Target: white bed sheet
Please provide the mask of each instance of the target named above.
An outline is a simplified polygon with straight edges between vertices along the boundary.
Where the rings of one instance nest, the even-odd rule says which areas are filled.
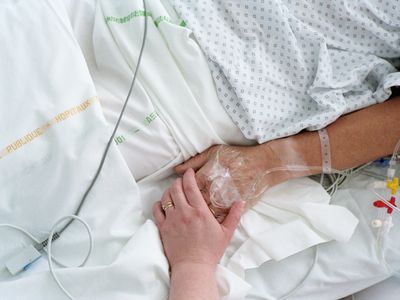
[[[352,296],[351,300],[398,300],[400,293],[400,279],[396,277],[392,277],[388,279],[371,287],[356,294]]]
[[[157,20],[173,19],[160,1],[150,1],[147,10],[151,15],[145,52],[138,78],[139,85],[143,87],[145,97],[138,97],[140,103],[152,102],[164,125],[171,131],[181,155],[161,169],[168,171],[181,159],[185,159],[215,144],[224,142],[215,129],[214,120],[219,120],[219,124],[224,123],[218,110],[212,114],[206,114],[199,104],[206,99],[214,99],[214,108],[219,105],[208,67],[199,47],[190,36],[190,30],[176,25],[172,22],[162,22],[155,26]],[[270,190],[258,205],[251,209],[242,219],[241,226],[234,238],[223,264],[240,276],[244,277],[244,270],[256,267],[271,259],[280,260],[311,246],[332,240],[347,241],[353,232],[357,222],[356,218],[348,211],[342,207],[329,205],[329,197],[319,185],[308,179],[299,179],[281,185]],[[95,46],[104,46],[98,42],[106,39],[109,43],[116,42],[114,47],[109,46],[101,49],[94,48],[95,53],[100,52],[109,59],[107,63],[97,58],[97,70],[103,71],[110,69],[105,67],[111,64],[116,68],[120,65],[111,58],[119,55],[124,57],[124,63],[134,67],[140,43],[140,20],[126,20],[126,16],[132,15],[142,7],[137,3],[113,1],[99,1],[95,22],[93,40]],[[128,165],[134,173],[136,168],[140,168],[141,161],[152,161],[152,154],[141,153],[133,160],[128,160]],[[163,190],[150,198],[145,196],[141,187],[142,203],[146,212],[154,201],[160,198]],[[114,80],[111,74],[103,73],[107,78],[108,90],[112,90]],[[145,181],[147,185],[158,185],[152,179],[154,175],[149,175],[138,181]],[[234,131],[239,131],[225,114],[227,127]],[[108,23],[106,28],[101,16],[114,19]],[[104,104],[108,99],[100,92],[100,96]],[[135,108],[138,104],[131,102],[131,108]],[[159,141],[152,146],[158,148]],[[339,215],[342,222],[337,222]],[[127,72],[128,79],[132,75]],[[137,144],[143,140],[138,138]],[[240,144],[240,138],[235,141]]]
[[[160,118],[160,128],[166,129],[161,137],[174,137],[175,142],[168,145],[179,150],[171,157],[165,158],[165,165],[157,164],[158,170],[140,180],[138,189],[118,151],[113,147],[100,180],[82,213],[95,232],[96,250],[88,266],[82,269],[72,268],[58,271],[63,282],[71,289],[71,293],[87,299],[161,299],[166,297],[168,285],[168,269],[155,226],[151,221],[145,223],[143,216],[149,216],[149,208],[171,181],[171,167],[189,155],[221,139],[215,131],[204,123],[203,139],[186,144],[177,135],[182,134],[169,123],[167,118]],[[12,84],[6,85],[2,95],[7,95],[19,103],[24,99],[30,98],[30,106],[23,107],[33,116],[28,122],[15,123],[15,112],[9,114],[8,124],[13,126],[14,131],[8,130],[9,137],[0,140],[5,145],[29,130],[29,126],[37,126],[37,118],[45,120],[77,103],[68,99],[84,99],[96,92],[61,1],[45,1],[37,2],[21,1],[1,3],[6,9],[2,21],[10,23],[9,16],[18,13],[19,19],[24,26],[19,27],[18,34],[2,30],[3,40],[13,41],[21,52],[15,53],[7,49],[3,50],[11,71],[1,72],[2,78],[17,78],[26,84],[23,90]],[[26,184],[24,197],[12,197],[20,181],[8,180],[9,185],[1,189],[5,200],[0,203],[2,207],[0,221],[16,222],[33,230],[35,234],[43,236],[58,215],[49,213],[48,205],[52,205],[52,210],[61,216],[72,212],[84,187],[80,182],[89,182],[108,132],[105,121],[98,105],[94,105],[93,110],[89,109],[61,127],[42,136],[39,142],[32,143],[0,161],[1,174],[11,174],[16,178],[25,172],[29,180]],[[22,276],[12,279],[2,268],[0,289],[8,299],[19,299],[28,295],[30,299],[60,299],[64,298],[51,279],[43,260]],[[248,283],[242,280],[242,272],[238,267],[240,260],[233,266],[231,257],[226,256],[217,273],[221,295],[226,299],[242,299],[251,287],[261,293],[268,287],[263,269],[253,278],[248,278]],[[280,210],[294,209],[290,219],[301,221],[314,236],[310,244],[301,244],[305,247],[335,238],[348,238],[355,224],[352,216],[348,215],[348,229],[342,237],[339,230],[320,232],[315,216],[302,216],[292,194],[290,205],[284,209],[277,204]],[[83,231],[76,227],[56,244],[59,255],[73,262],[86,248],[86,238]],[[315,192],[321,196],[311,201],[305,196],[301,205],[313,203],[330,210],[327,197],[319,187],[307,180],[300,180],[293,184],[302,185],[304,194]],[[1,247],[0,261],[4,262],[11,252],[20,248],[27,240],[12,233],[1,232],[2,240],[12,241]],[[146,101],[146,93],[157,91],[157,85],[141,73],[135,98]],[[21,43],[28,37],[46,36],[46,43],[31,43],[32,53],[36,54],[30,65],[24,62],[28,57]],[[285,257],[266,257],[267,251],[261,251],[260,260],[256,262],[251,261],[241,265],[244,269],[272,258],[281,259]],[[92,76],[101,69],[100,60],[98,56],[89,67]],[[121,83],[129,83],[129,62],[119,78]],[[92,142],[81,148],[79,128]],[[39,11],[43,14],[31,18],[29,25],[23,21],[30,11]],[[237,247],[249,237],[239,230],[236,236]],[[117,40],[118,46],[132,56],[136,45],[125,47]],[[278,294],[296,283],[295,277],[282,288],[274,287]],[[161,110],[166,108],[157,102],[160,115],[169,114],[175,117],[174,112]],[[180,37],[186,40],[191,33],[182,28]],[[168,29],[177,28],[165,23],[163,34],[168,34]],[[268,195],[260,205],[270,205]],[[44,154],[56,156],[49,163]],[[97,90],[101,96],[107,85],[102,77],[104,90]],[[337,206],[336,214],[345,213],[343,209]],[[49,166],[57,166],[57,177]],[[233,246],[227,255],[238,253]],[[44,194],[42,180],[48,180]],[[164,8],[153,3],[154,11]],[[43,61],[49,61],[52,68],[47,68]],[[23,168],[24,163],[31,171],[27,173]],[[64,60],[57,59],[60,54],[66,55]],[[9,107],[10,103],[2,102],[2,107]],[[149,81],[154,88],[144,87]],[[105,15],[99,14],[94,16],[101,19]],[[190,92],[194,88],[188,84],[187,88]],[[60,136],[69,138],[60,142]],[[84,55],[88,62],[89,52]],[[192,101],[191,106],[200,108]],[[105,42],[114,42],[112,37]],[[59,46],[64,51],[55,51]],[[62,161],[55,153],[62,155]],[[59,178],[69,178],[65,182]],[[308,261],[300,259],[300,264]],[[329,278],[319,278],[330,282]],[[151,168],[142,173],[151,172]],[[96,128],[93,133],[89,128]],[[257,280],[263,284],[259,287]]]
[[[85,190],[93,177],[110,132],[98,101],[94,98],[96,92],[78,44],[74,38],[68,17],[61,1],[55,0],[43,1],[2,1],[0,5],[0,34],[2,42],[0,49],[0,117],[0,152],[0,223],[8,223],[25,228],[40,240],[44,240],[55,221],[61,217],[72,213],[76,209]],[[61,281],[70,292],[79,299],[151,299],[158,300],[168,293],[168,265],[163,253],[157,230],[151,221],[145,222],[139,200],[139,191],[121,155],[113,144],[111,148],[102,173],[79,214],[89,225],[93,231],[94,249],[85,268],[69,268],[56,271]],[[12,278],[4,266],[10,258],[32,242],[20,233],[6,228],[0,228],[0,300],[38,299],[61,300],[66,298],[49,275],[45,259],[37,262],[26,272]],[[88,239],[85,231],[74,222],[54,244],[54,254],[60,261],[73,266],[80,262],[87,249]]]
[[[299,289],[297,297],[321,297],[321,293],[333,299],[337,296],[343,296],[371,285],[387,277],[388,273],[382,268],[378,262],[373,260],[374,251],[364,251],[362,247],[368,247],[372,241],[372,235],[363,236],[369,229],[368,224],[364,222],[356,231],[356,236],[351,241],[349,246],[338,243],[333,243],[326,247],[322,246],[322,255],[329,257],[338,250],[337,254],[330,262],[319,263],[316,268],[322,268],[321,272],[314,273],[310,280],[305,285],[309,289]],[[314,255],[314,250],[312,249],[287,259],[294,260],[297,266],[297,272],[291,272],[291,268],[284,267],[285,271],[280,274],[285,274],[286,280],[282,280],[283,284],[278,284],[272,280],[273,284],[267,284],[264,279],[272,274],[268,271],[275,262],[266,263],[260,268],[246,271],[246,279],[253,287],[252,291],[248,297],[253,298],[282,295],[291,290],[304,276]],[[139,184],[142,195],[142,203],[145,215],[150,216],[150,207],[149,202],[159,198],[162,192],[172,181],[174,177],[170,176],[171,172],[170,167],[182,159],[178,157],[175,161],[170,162],[160,170],[140,180]],[[230,260],[241,243],[245,239],[239,229],[232,247],[227,253],[224,260],[225,266],[229,266],[240,274],[241,270],[236,268],[235,264],[230,264]],[[160,29],[170,48],[172,44],[171,40],[176,42],[175,48],[185,48],[176,46],[183,41],[171,36],[172,32],[167,31],[175,28],[168,23]],[[336,200],[341,206],[345,206],[358,215],[360,211],[354,205],[352,197],[345,197],[338,195]],[[331,275],[330,270],[339,262],[349,266],[343,270],[344,277]],[[357,257],[356,270],[353,274],[348,262]],[[195,80],[185,77],[192,90],[196,90]],[[208,111],[207,116],[213,126],[217,117]],[[245,268],[257,266],[257,262],[247,260]],[[175,55],[176,60],[182,59],[180,65],[181,71],[185,60]],[[361,248],[362,255],[358,254],[357,246]],[[327,285],[326,289],[316,288],[322,285]],[[202,99],[201,95],[195,95],[197,100]],[[160,102],[159,110],[163,108],[163,102]],[[288,272],[292,275],[289,281],[287,277]],[[181,39],[187,38],[186,34],[182,34]],[[254,217],[249,212],[248,218]],[[271,275],[276,279],[280,276]],[[241,254],[238,250],[236,257]],[[253,251],[252,256],[257,257]],[[222,131],[216,130],[218,134]],[[370,261],[369,265],[364,263]],[[247,274],[257,274],[252,276]],[[346,282],[345,278],[350,279]],[[166,9],[165,13],[170,10]],[[197,71],[200,73],[201,68]],[[256,247],[248,247],[253,249]]]
[[[307,276],[307,280],[288,299],[304,300],[323,299],[339,299],[362,290],[386,279],[393,274],[393,270],[400,269],[400,221],[400,216],[397,214],[392,217],[395,227],[391,230],[388,241],[387,260],[392,265],[392,269],[387,269],[377,253],[376,244],[376,231],[371,226],[371,221],[378,216],[378,212],[372,203],[377,199],[365,187],[376,179],[359,174],[352,179],[332,198],[332,203],[344,206],[351,210],[361,222],[349,242],[345,243],[331,242],[318,246],[318,256],[316,265],[311,268],[315,253],[314,249],[309,249],[286,259],[278,263],[274,262],[267,262],[258,269],[250,270],[246,273],[246,280],[252,284],[254,288],[247,299],[273,299],[278,298],[291,291]],[[307,274],[311,269],[311,274]]]

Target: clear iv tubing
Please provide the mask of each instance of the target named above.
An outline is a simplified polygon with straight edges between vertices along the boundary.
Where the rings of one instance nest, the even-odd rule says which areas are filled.
[[[389,163],[389,168],[394,170],[394,166],[396,165],[396,160],[398,153],[399,155],[400,149],[400,140],[399,140],[395,147],[395,149]],[[388,174],[388,176],[391,180],[394,175],[393,172],[392,174]]]
[[[270,187],[267,180],[264,182],[265,177],[271,174],[281,172],[304,172],[321,173],[324,169],[320,166],[290,165],[272,168],[265,171],[252,182],[248,189],[246,189],[240,193],[237,186],[235,183],[233,177],[237,182],[237,178],[229,172],[229,169],[220,164],[219,151],[217,153],[216,161],[211,169],[211,173],[206,177],[211,184],[210,191],[210,200],[215,208],[226,209],[230,208],[233,203],[240,200],[249,201],[257,199]],[[370,165],[370,162],[357,168],[342,171],[331,168],[328,177],[331,181],[331,184],[326,191],[332,196],[337,190],[338,186],[343,184],[349,177],[351,175]],[[396,153],[400,147],[400,141],[396,147],[392,160],[393,161],[392,165],[395,164]]]
[[[392,268],[392,267],[387,261],[385,256],[384,245],[384,234],[383,230],[386,229],[381,226],[378,230],[377,240],[376,241],[377,253],[383,266],[387,269],[387,271],[396,277],[400,278],[400,270],[396,270]],[[391,204],[384,200],[383,196],[380,200],[383,200],[389,207],[394,208]],[[389,215],[385,221],[387,222],[390,220],[391,223],[391,215]],[[396,208],[397,212],[400,212],[397,207]],[[386,222],[385,226],[390,226]],[[380,196],[379,193],[374,193],[379,196]]]
[[[310,167],[293,165],[293,166],[280,167],[274,168],[271,169],[266,171],[262,176],[271,174],[272,173],[280,171],[313,171],[313,170],[317,171],[321,170],[321,167],[312,166]],[[369,187],[368,189],[373,193],[379,197],[382,201],[394,210],[400,213],[400,208],[397,207],[388,202],[384,197],[373,189],[374,188]],[[346,172],[333,169],[330,170],[334,173],[345,175],[346,175]],[[397,146],[397,151],[393,154],[392,158],[395,157],[400,149],[400,140]],[[253,184],[253,191],[255,187],[255,186],[261,179],[261,178],[256,181],[258,182]],[[260,193],[256,195],[258,196],[264,192],[260,192]],[[393,165],[394,167],[395,163],[395,161]]]
[[[328,177],[332,183],[329,187],[331,196],[337,189],[337,186],[344,183],[347,178],[361,168],[341,171],[331,168],[325,169],[321,166],[309,166],[297,163],[271,168],[260,172],[255,176],[247,177],[245,170],[246,161],[239,153],[224,146],[220,146],[216,153],[215,159],[211,161],[204,171],[205,178],[209,184],[209,198],[214,208],[223,209],[229,209],[234,202],[243,200],[250,206],[269,188],[279,182],[279,174],[270,178],[265,178],[272,174],[281,173],[284,181],[286,177],[285,173],[304,173],[298,175],[307,176],[318,173],[329,171]],[[234,167],[231,171],[229,165],[238,165],[241,172],[237,172]],[[248,182],[245,186],[242,182]],[[290,177],[300,177],[295,175]]]
[[[289,165],[284,167],[278,167],[270,169],[263,173],[256,181],[252,186],[250,192],[255,191],[258,184],[262,181],[263,177],[276,172],[293,172],[322,171],[322,167],[318,166]],[[316,264],[318,260],[318,244],[315,248],[314,258],[312,263],[309,269],[301,281],[289,292],[284,295],[275,299],[283,300],[291,296],[303,285],[310,275]],[[346,180],[347,175],[348,176],[370,164],[365,165],[360,167],[353,171],[353,168],[349,173],[347,170],[341,171],[330,168],[331,173],[335,173],[341,175],[336,178],[332,184],[330,188],[334,187],[338,182]],[[370,190],[374,193],[386,203],[389,207],[393,208],[396,212],[400,212],[400,209],[392,205],[387,201],[380,194],[373,190]],[[396,147],[394,153],[392,157],[392,166],[394,166],[397,153],[399,152],[400,146],[400,140]],[[386,261],[381,246],[381,253],[384,265],[390,270],[391,269],[389,265]],[[257,194],[252,197],[256,198],[260,196],[269,187],[267,186]],[[393,274],[400,275],[400,273],[392,270]],[[219,206],[221,208],[227,208],[223,207]]]
[[[284,300],[291,296],[303,285],[310,275],[316,264],[318,260],[318,245],[315,245],[315,251],[314,258],[311,266],[308,271],[298,285],[288,293],[283,296],[276,298],[280,300]],[[393,270],[389,263],[386,261],[385,254],[383,250],[383,239],[381,235],[379,235],[377,240],[379,253],[384,266],[394,275],[397,277],[400,277],[400,270]],[[318,167],[291,166],[293,167],[283,168],[285,167],[279,168],[271,169],[269,173],[276,171],[285,171],[285,169],[292,171],[320,170],[322,168]],[[400,213],[400,209],[389,202],[379,193],[369,186],[368,189],[382,200],[384,203],[397,212]],[[391,160],[391,166],[394,167],[396,163],[395,161],[396,157],[400,150],[400,140],[397,144]],[[346,171],[341,171],[330,169],[335,173],[342,174],[346,174]]]
[[[252,185],[250,191],[245,195],[240,195],[240,193],[236,193],[242,198],[240,199],[233,199],[227,206],[225,200],[224,203],[219,203],[212,198],[210,199],[213,205],[218,208],[226,209],[230,207],[235,201],[241,200],[245,200],[249,199],[251,193],[257,190],[257,185],[262,181],[264,177],[273,173],[280,172],[298,172],[317,171],[321,171],[322,167],[314,166],[289,165],[284,167],[278,167],[272,168],[262,173]],[[256,199],[260,197],[269,187],[268,185],[263,187],[257,194],[252,194],[251,197],[252,199]],[[346,175],[346,172],[333,169],[330,170],[335,173],[340,174]],[[229,187],[237,188],[232,183]],[[225,173],[224,176],[228,176]]]
[[[384,197],[379,193],[375,191],[376,190],[372,188],[368,188],[369,191],[373,193],[380,198],[378,199],[382,201],[385,203],[385,204],[397,212],[400,213],[400,209],[397,207],[393,205],[389,202],[386,199],[385,201],[385,197]]]
[[[384,249],[384,242],[383,231],[382,233],[383,228],[380,226],[377,239],[377,249],[380,256],[381,261],[388,271],[397,277],[400,277],[400,270],[394,270],[391,266],[386,260]],[[395,175],[395,168],[397,156],[400,151],[400,139],[395,147],[395,148],[389,163],[389,167],[387,176],[389,180],[392,180]],[[392,208],[395,212],[400,213],[400,209],[392,204],[386,200],[384,196],[377,192],[374,187],[375,186],[368,186],[368,190],[374,194],[378,197],[380,201],[384,202],[388,207]],[[391,215],[389,215],[385,221],[391,220]],[[387,223],[385,226],[389,226]]]
[[[276,172],[289,171],[296,172],[317,171],[322,171],[322,167],[320,166],[312,166],[292,165],[287,165],[289,166],[282,167],[278,167],[270,169],[264,172],[260,178],[253,184],[253,188],[262,180],[264,175],[265,176]],[[345,171],[341,171],[334,169],[331,168],[331,173],[343,174],[344,175],[346,174]]]

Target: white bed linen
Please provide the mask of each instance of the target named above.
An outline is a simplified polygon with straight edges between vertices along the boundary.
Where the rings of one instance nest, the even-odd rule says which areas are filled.
[[[152,61],[144,59],[144,72],[140,73],[136,94],[137,98],[150,95],[153,104],[159,111],[168,136],[173,136],[180,153],[160,169],[140,181],[138,190],[118,151],[112,148],[99,181],[83,208],[82,215],[93,229],[96,247],[88,266],[81,269],[71,268],[59,271],[62,281],[73,294],[88,299],[161,299],[167,296],[168,269],[155,226],[150,222],[144,223],[142,208],[146,217],[152,202],[159,198],[164,188],[171,180],[171,167],[182,159],[220,139],[197,104],[194,97],[183,103],[201,116],[192,120],[202,127],[188,126],[181,130],[179,122],[188,120],[189,116],[179,117],[166,98],[154,95],[164,95],[150,72]],[[7,48],[0,49],[6,67],[0,69],[1,80],[8,83],[2,87],[2,99],[13,99],[12,105],[2,100],[2,121],[7,127],[2,134],[1,145],[6,145],[67,109],[94,95],[95,91],[84,60],[70,26],[64,7],[60,1],[21,2],[2,2],[2,26],[11,21],[20,24],[17,31],[1,30],[2,40],[12,42],[17,52]],[[49,129],[42,136],[0,160],[2,200],[0,214],[0,221],[14,223],[28,228],[36,235],[43,237],[55,220],[74,211],[84,190],[91,179],[109,133],[99,106],[94,102],[88,109]],[[313,244],[336,238],[340,240],[349,238],[355,226],[355,218],[350,214],[341,228],[333,229],[317,215],[306,215],[313,210],[302,211],[302,205],[313,204],[325,208],[338,216],[345,213],[344,209],[327,205],[328,199],[321,189],[305,179],[290,184],[304,185],[297,188],[298,193],[320,195],[314,199],[299,197],[300,206],[294,201],[296,194],[282,201],[274,194],[280,187],[271,190],[269,195],[275,195],[273,201],[266,196],[260,206],[276,207],[283,219],[259,213],[260,220],[266,218],[262,224],[278,230],[281,224],[289,224],[294,221],[304,223],[304,233],[313,233],[307,244],[303,241],[290,252],[274,256],[264,250],[259,253],[257,265],[270,258],[281,259]],[[0,289],[7,299],[60,299],[64,298],[51,279],[43,259],[29,271],[13,279],[2,268]],[[248,268],[254,265],[236,263],[234,268],[228,263],[236,261],[227,256],[217,272],[222,299],[243,299],[250,285],[242,280],[243,272],[237,267]],[[87,245],[86,234],[74,224],[56,244],[55,252],[69,262],[75,262],[83,253]],[[0,260],[2,265],[9,255],[29,242],[14,232],[1,230],[1,239]],[[140,39],[129,41],[122,31],[113,37],[121,52],[133,59]],[[168,37],[168,30],[158,30],[150,29],[149,48],[162,46],[167,56],[168,52],[161,40]],[[183,42],[189,42],[189,30],[164,22],[165,28],[181,30]],[[104,10],[116,8],[107,1],[96,14],[99,21],[104,20]],[[233,243],[239,246],[249,238],[239,231]],[[174,86],[185,85],[184,76],[176,76]],[[163,8],[160,3],[153,1],[153,12]],[[46,37],[45,43],[35,42],[37,37]],[[203,138],[184,139],[192,133]],[[26,52],[23,44],[29,42],[31,52]],[[23,122],[18,122],[18,112],[23,112]],[[121,78],[128,82],[129,74],[128,70]],[[97,56],[95,68],[102,69]],[[131,3],[112,1],[124,5],[136,5]],[[24,82],[24,89],[19,88],[19,82]],[[188,96],[192,87],[186,86]],[[110,30],[105,26],[96,30]],[[171,54],[168,59],[172,64],[173,58]],[[275,243],[276,247],[281,248],[281,244]],[[272,240],[270,247],[275,248]]]
[[[98,101],[83,102],[87,99],[93,99],[96,93],[78,44],[75,39],[61,0],[43,1],[1,1],[0,6],[0,81],[0,146],[0,223],[11,223],[25,228],[38,238],[44,240],[54,222],[62,216],[73,213],[95,172],[110,132]],[[159,300],[168,293],[168,265],[163,253],[157,230],[151,221],[145,222],[140,206],[138,189],[120,153],[112,146],[100,177],[79,215],[91,226],[95,245],[88,264],[82,269],[72,268],[57,270],[61,281],[70,292],[79,299],[150,299]],[[12,277],[4,267],[5,261],[32,242],[19,232],[0,227],[0,300],[38,299],[61,300],[66,299],[50,276],[44,258],[25,273]],[[87,249],[88,239],[84,230],[77,224],[73,223],[54,244],[54,255],[67,264],[76,265],[81,261]],[[41,126],[41,135],[30,132]],[[88,103],[74,110],[69,110],[82,103]]]
[[[212,119],[204,113],[199,104],[205,98],[214,99],[214,107],[219,105],[208,67],[199,47],[190,36],[190,30],[169,22],[158,23],[158,28],[151,21],[148,32],[149,36],[138,79],[146,91],[147,99],[140,98],[139,102],[147,101],[153,103],[161,119],[169,129],[182,155],[162,169],[169,170],[182,158],[186,159],[214,144],[223,143],[223,139],[217,135],[212,121],[219,118],[214,114]],[[243,229],[232,242],[234,255],[227,259],[226,266],[242,277],[245,269],[256,267],[271,259],[280,260],[311,246],[329,241],[333,239],[344,242],[350,238],[357,224],[356,218],[348,211],[342,207],[329,205],[329,198],[325,191],[316,183],[308,179],[300,179],[285,183],[268,191],[258,205],[251,209],[243,219],[241,224]],[[122,22],[109,22],[107,31],[97,31],[93,38],[94,42],[105,39],[110,34],[120,53],[130,65],[135,65],[140,38],[138,27],[140,20],[125,21],[124,17],[142,8],[137,3],[122,1],[100,1],[100,8],[95,14],[103,14],[105,18],[111,16]],[[152,15],[152,19],[156,20],[168,13],[160,1],[150,1],[147,9]],[[162,190],[150,198],[145,197],[142,187],[142,202],[145,212],[149,211],[153,202],[161,197]],[[147,185],[155,185],[159,183],[152,181],[153,175],[149,175],[138,182],[146,181]],[[128,166],[133,170],[138,167],[137,160],[128,161]],[[151,160],[151,156],[141,152],[140,159]],[[184,76],[189,73],[195,69],[198,75]],[[114,53],[110,51],[108,57],[113,57]],[[230,121],[231,127],[235,131],[235,126]],[[130,107],[135,107],[137,103],[132,103]],[[336,222],[340,216],[342,223]],[[100,21],[98,27],[104,26]],[[108,82],[111,86],[113,81]]]
[[[391,269],[386,268],[382,262],[376,248],[376,231],[371,226],[371,221],[378,216],[379,212],[372,204],[377,198],[365,188],[365,187],[376,179],[362,175],[357,175],[342,189],[333,197],[332,203],[346,207],[354,213],[360,221],[359,225],[351,239],[346,243],[331,242],[318,246],[318,254],[315,266],[311,267],[315,256],[315,249],[308,249],[277,263],[272,261],[266,263],[257,269],[246,271],[246,279],[253,287],[247,299],[278,299],[294,289],[306,276],[307,280],[287,299],[306,300],[336,300],[357,292],[386,279],[393,274],[393,270],[400,270],[400,215],[394,213],[393,218],[394,226],[390,233],[386,253],[388,261],[391,265]],[[306,274],[311,270],[310,275]]]
[[[400,294],[400,278],[392,277],[388,279],[356,294],[353,295],[353,298],[349,298],[352,300],[397,300]]]
[[[338,256],[327,263],[318,263],[317,268],[322,268],[323,276],[319,277],[315,275],[318,280],[314,284],[310,283],[310,291],[318,297],[323,293],[326,296],[334,298],[337,294],[344,294],[352,292],[368,286],[388,276],[385,272],[375,273],[376,278],[370,279],[369,269],[365,267],[363,263],[375,255],[371,252],[367,252],[361,258],[357,253],[357,247],[365,246],[372,241],[367,239],[362,245],[358,240],[363,238],[363,231],[368,230],[368,226],[364,224],[363,229],[357,231],[357,237],[353,239],[351,243],[354,247],[347,247],[343,244],[337,243],[332,248],[326,247],[327,250],[320,250],[329,257],[329,253],[337,251],[335,247],[341,248]],[[292,269],[285,269],[285,279],[283,285],[272,286],[265,283],[265,278],[270,274],[264,270],[275,262],[266,263],[260,268],[247,271],[246,274],[250,274],[254,271],[256,275],[246,277],[247,282],[253,286],[249,299],[256,299],[266,297],[268,294],[276,292],[276,295],[281,295],[292,289],[301,280],[308,269],[314,254],[314,250],[312,249],[302,253],[297,256],[293,256],[298,268],[298,272],[294,272],[292,276],[288,276]],[[174,176],[168,176],[172,173],[170,168],[182,159],[179,157],[174,161],[170,162],[160,170],[142,179],[139,183],[142,196],[142,203],[145,215],[150,216],[150,203],[159,198],[164,189],[172,182]],[[188,43],[188,34],[186,30],[182,28],[178,28],[166,22],[164,26],[160,26],[160,30],[168,46],[173,49],[188,49],[187,45],[182,45],[182,41]],[[342,261],[346,264],[355,257],[358,257],[359,265],[355,276],[351,276],[351,268],[345,268],[344,273],[354,281],[359,281],[358,285],[348,285],[345,280],[339,281],[335,276],[329,276],[329,270]],[[235,260],[230,260],[231,256],[235,254],[235,258],[239,257],[242,250],[246,256],[244,246],[238,251],[236,251],[248,236],[243,234],[243,230],[239,229],[236,234],[235,239],[223,260],[223,264],[235,270],[240,276],[243,269],[235,264]],[[228,128],[233,123],[228,119],[223,119],[222,125],[215,125],[218,118],[218,114],[213,114],[212,110],[208,110],[206,115],[218,135],[222,136],[224,131],[218,128]],[[201,85],[201,81],[185,76],[186,81],[192,91],[200,90],[205,85]],[[266,252],[262,252],[260,263],[255,260],[245,262],[244,268],[260,264],[263,259],[267,260],[270,258],[265,258]],[[175,60],[180,61],[179,67],[181,72],[185,72],[185,56],[174,55]],[[318,289],[315,287],[325,284],[331,287],[337,281],[336,287],[346,287],[341,292],[341,288],[335,289],[330,288],[324,289]],[[263,216],[250,211],[248,214],[244,216],[243,223],[247,219],[251,219],[254,215],[259,218],[263,218]],[[196,98],[204,113],[209,106],[202,106],[200,102],[204,99],[201,95]],[[231,285],[230,288],[236,287],[240,289],[243,294],[246,289],[246,285]],[[226,140],[231,138],[230,142],[235,143],[240,143],[239,137],[235,142],[235,138],[223,136],[222,140]],[[312,183],[305,181],[301,181],[296,184],[310,185],[310,194],[313,190]],[[226,288],[223,294],[231,295],[241,295]],[[341,202],[337,202],[341,205],[346,206],[350,199],[347,198]],[[219,276],[219,282],[225,281],[227,278],[223,272],[224,276]],[[373,267],[383,271],[376,262],[372,262]],[[247,257],[260,258],[249,251]],[[196,53],[196,48],[192,47],[190,53]],[[357,209],[350,205],[351,210],[357,213]],[[254,223],[247,228],[258,228]],[[265,204],[261,204],[259,208],[254,208],[261,210]],[[251,239],[248,239],[247,244],[252,243]],[[182,39],[178,39],[173,34],[177,35]],[[200,70],[196,69],[197,73],[201,74]],[[161,101],[159,109],[163,108]],[[173,19],[174,15],[168,15]],[[275,194],[273,189],[271,195]],[[209,74],[202,74],[203,77]],[[166,11],[170,11],[167,6]],[[166,13],[161,8],[161,12]],[[197,59],[202,56],[197,55]],[[171,51],[173,55],[176,52]],[[283,187],[277,187],[278,190]],[[186,69],[190,69],[189,65]],[[306,187],[303,191],[307,191]],[[255,231],[255,235],[259,234]]]

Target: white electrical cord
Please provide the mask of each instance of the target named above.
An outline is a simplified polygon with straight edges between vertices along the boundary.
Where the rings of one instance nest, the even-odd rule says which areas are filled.
[[[47,248],[49,270],[54,280],[65,295],[71,300],[75,299],[66,289],[61,283],[53,268],[53,260],[55,261],[52,255],[52,240],[57,228],[59,224],[66,220],[71,219],[81,222],[84,226],[88,234],[89,238],[89,248],[88,253],[82,263],[76,267],[81,267],[85,265],[90,256],[93,249],[93,237],[89,226],[84,220],[79,217],[74,215],[73,215],[63,217],[56,222],[53,226],[49,235],[48,240],[48,250]]]
[[[27,236],[36,243],[38,244],[42,243],[37,239],[32,235],[32,234],[21,227],[15,225],[3,223],[0,223],[0,227],[4,227],[13,229],[18,231],[26,235]]]
[[[53,261],[62,267],[70,267],[62,263],[52,256],[52,244],[53,240],[58,239],[61,234],[72,222],[74,220],[78,221],[84,225],[89,237],[89,250],[83,261],[78,267],[84,266],[92,253],[93,245],[93,237],[89,225],[81,218],[77,216],[79,213],[82,206],[98,178],[104,164],[104,162],[113,141],[132,92],[137,76],[140,64],[144,51],[147,34],[147,14],[145,13],[144,16],[144,29],[142,42],[136,67],[134,71],[133,77],[127,96],[125,100],[118,119],[102,156],[100,163],[95,175],[88,188],[84,194],[80,203],[74,215],[65,216],[58,220],[53,226],[50,232],[48,239],[44,241],[40,241],[28,231],[18,226],[10,224],[0,224],[0,227],[7,227],[21,232],[28,236],[31,240],[35,242],[38,250],[43,250],[47,253],[49,270],[52,277],[62,292],[71,300],[75,300],[75,299],[62,284],[56,274],[53,267]],[[69,220],[58,232],[57,227],[66,220]],[[146,12],[146,0],[142,0],[144,11]],[[48,249],[45,249],[46,245]]]
[[[48,238],[47,251],[45,247],[43,250],[47,253],[49,270],[52,277],[59,287],[64,294],[71,300],[76,300],[66,289],[61,283],[58,277],[54,271],[53,265],[53,261],[62,267],[66,268],[73,267],[62,263],[53,256],[52,251],[52,245],[53,237],[56,232],[57,228],[59,224],[69,219],[75,220],[83,224],[88,234],[89,238],[89,250],[82,263],[75,267],[81,267],[85,265],[89,258],[92,252],[93,248],[93,238],[92,233],[89,226],[83,219],[79,217],[74,215],[66,216],[61,218],[53,225]],[[24,234],[30,238],[34,242],[38,245],[41,245],[41,241],[29,232],[21,227],[10,224],[0,224],[0,227],[4,227],[13,229],[18,231]]]

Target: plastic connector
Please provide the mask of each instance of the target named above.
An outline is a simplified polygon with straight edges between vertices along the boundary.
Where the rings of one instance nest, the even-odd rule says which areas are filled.
[[[397,192],[399,187],[399,179],[398,177],[394,177],[392,180],[388,180],[386,184],[386,187],[390,190],[392,195],[396,195]]]
[[[369,185],[374,189],[385,189],[387,184],[385,181],[376,181],[371,184],[373,185]]]
[[[8,271],[9,271],[11,275],[15,275],[28,268],[30,265],[41,257],[41,253],[36,250],[33,245],[29,245],[16,255],[11,258],[5,265]]]
[[[395,175],[395,170],[396,172],[395,168],[390,167],[387,171],[387,177],[391,179],[393,179]]]

